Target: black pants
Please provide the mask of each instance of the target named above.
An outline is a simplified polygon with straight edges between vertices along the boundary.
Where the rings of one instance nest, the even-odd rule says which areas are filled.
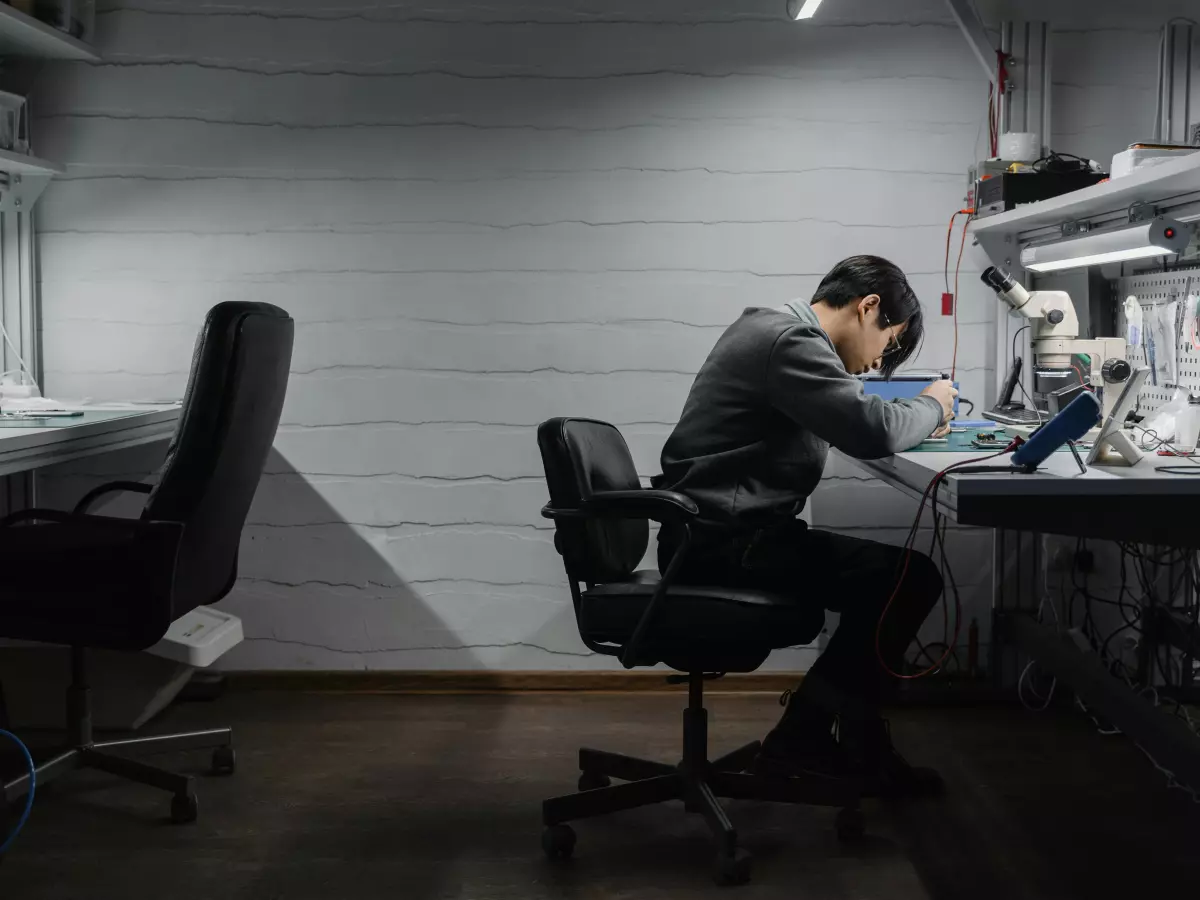
[[[855,705],[874,711],[897,681],[880,666],[879,655],[893,672],[902,672],[904,654],[942,593],[943,583],[938,567],[925,555],[913,550],[903,582],[879,632],[880,654],[876,652],[876,635],[880,616],[892,595],[903,562],[904,548],[811,529],[798,519],[794,525],[735,536],[697,535],[680,576],[683,582],[755,588],[794,597],[796,602],[817,604],[840,614],[840,621],[826,648],[807,675],[806,683],[821,684]],[[660,539],[659,560],[664,571],[676,545],[669,532]]]

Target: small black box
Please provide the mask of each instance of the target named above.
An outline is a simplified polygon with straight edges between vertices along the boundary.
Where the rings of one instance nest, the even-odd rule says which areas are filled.
[[[1004,173],[976,182],[976,216],[987,216],[1011,210],[1018,206],[1051,198],[1090,186],[1108,179],[1108,174],[1085,171],[1064,173],[1046,172]]]

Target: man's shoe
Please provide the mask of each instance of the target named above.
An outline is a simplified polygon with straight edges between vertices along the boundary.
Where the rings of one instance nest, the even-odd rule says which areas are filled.
[[[932,768],[913,766],[897,751],[891,739],[890,724],[887,719],[878,718],[851,728],[839,720],[839,741],[847,757],[853,760],[864,780],[864,795],[895,800],[940,796],[945,790],[945,784],[939,773]]]
[[[781,728],[776,728],[767,735],[751,768],[753,774],[772,777],[789,778],[849,779],[856,777],[851,761],[830,732],[804,732]]]

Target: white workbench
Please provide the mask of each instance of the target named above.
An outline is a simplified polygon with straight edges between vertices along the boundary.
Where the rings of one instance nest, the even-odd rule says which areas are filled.
[[[998,473],[948,475],[938,491],[938,511],[960,524],[1160,544],[1200,546],[1200,477],[1158,473],[1162,466],[1190,466],[1187,459],[1158,456],[1150,452],[1134,467],[1094,467],[1082,474],[1071,453],[1056,453],[1033,475]],[[1004,465],[1007,457],[985,461],[985,453],[939,452],[906,452],[879,460],[863,461],[838,453],[841,457],[905,493],[919,498],[938,472],[955,463],[968,461],[986,465]]]
[[[119,406],[92,405],[73,407],[84,411],[82,416],[73,418],[14,420],[0,419],[0,476],[28,471],[68,461],[169,439],[174,433],[180,414],[180,405],[123,404]],[[64,408],[71,409],[71,404],[64,404]]]

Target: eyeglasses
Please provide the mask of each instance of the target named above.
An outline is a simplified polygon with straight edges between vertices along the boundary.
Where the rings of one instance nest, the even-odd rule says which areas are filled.
[[[892,324],[881,307],[879,313],[883,320],[889,332],[889,342],[886,348],[881,354],[881,358],[890,357],[904,350],[899,339],[893,331],[891,331]]]

